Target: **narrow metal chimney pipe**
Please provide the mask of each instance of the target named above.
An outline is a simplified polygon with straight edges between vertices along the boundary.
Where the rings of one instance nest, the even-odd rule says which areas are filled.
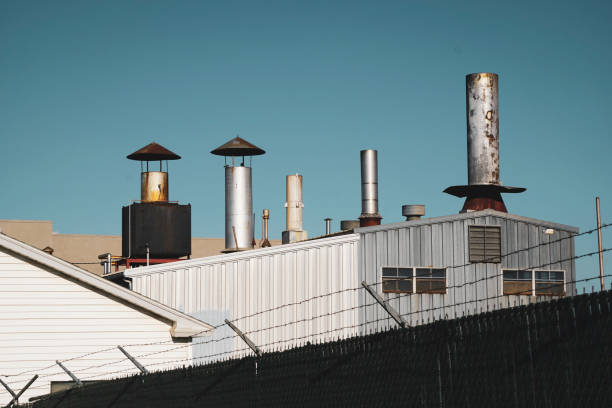
[[[361,190],[362,212],[359,218],[361,226],[380,225],[381,216],[378,212],[378,190],[377,157],[377,151],[372,149],[368,149],[360,151],[361,159]]]
[[[302,229],[303,210],[304,205],[302,201],[302,175],[296,174],[294,175],[286,175],[286,201],[285,205],[286,209],[286,231],[301,231]]]
[[[261,247],[270,247],[271,245],[268,238],[268,234],[269,228],[268,229],[270,215],[269,210],[270,209],[264,209],[262,214],[264,229],[264,234],[263,241],[261,245]]]
[[[500,184],[499,163],[499,130],[498,75],[493,73],[474,73],[466,76],[466,105],[467,127],[468,161],[468,185]]]
[[[525,191],[525,188],[519,187],[503,186],[500,182],[499,139],[498,75],[493,73],[473,73],[466,76],[466,101],[468,184],[447,187],[444,192],[459,197],[465,197],[464,205],[460,212],[480,211],[486,209],[491,209],[501,212],[508,212],[501,195],[503,193],[519,193]]]
[[[331,218],[326,218],[324,219],[326,224],[325,227],[325,235],[329,235],[331,232]]]

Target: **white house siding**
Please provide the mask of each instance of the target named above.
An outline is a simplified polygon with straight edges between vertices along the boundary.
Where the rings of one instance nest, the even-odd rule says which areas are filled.
[[[126,271],[126,276],[132,277],[132,290],[214,325],[222,324],[228,318],[264,351],[282,349],[307,342],[320,341],[355,334],[358,325],[357,298],[358,276],[358,233],[269,248],[134,269]],[[203,340],[203,344],[194,347],[193,355],[196,362],[204,362],[230,352],[249,352],[242,339],[231,336],[235,333],[224,325],[214,331],[212,336]],[[333,295],[316,297],[338,291]],[[218,340],[228,336],[234,337],[226,340]]]
[[[26,402],[29,397],[49,393],[50,381],[70,381],[69,377],[54,362],[60,360],[82,380],[102,379],[138,372],[115,346],[122,345],[134,356],[157,352],[149,356],[138,357],[139,361],[152,371],[184,364],[190,357],[190,346],[183,343],[172,343],[169,325],[85,287],[68,280],[49,270],[29,263],[19,256],[0,250],[0,374],[3,380],[17,393],[35,373],[40,376],[19,401]],[[7,404],[11,398],[9,393],[0,385],[0,406]],[[81,358],[69,360],[84,354],[110,348],[111,350]],[[163,342],[164,344],[131,346],[131,344]],[[184,360],[179,363],[168,363],[175,360]]]
[[[489,210],[485,211],[399,223],[376,227],[361,229],[360,277],[370,284],[377,284],[377,290],[381,291],[381,267],[386,266],[427,267],[447,267],[447,294],[383,294],[394,308],[413,326],[443,318],[449,318],[543,300],[550,300],[551,297],[511,296],[503,295],[502,268],[539,269],[561,269],[566,271],[566,281],[575,281],[575,262],[571,259],[574,255],[574,239],[570,237],[578,232],[576,228]],[[468,228],[473,225],[501,225],[501,254],[510,254],[502,259],[502,263],[469,263]],[[360,320],[366,323],[362,327],[362,333],[396,325],[384,310],[377,305],[371,305],[360,310]],[[360,304],[372,303],[367,293],[360,293]],[[575,284],[566,284],[566,295],[575,295]],[[548,235],[542,232],[547,228],[554,228],[554,234]]]

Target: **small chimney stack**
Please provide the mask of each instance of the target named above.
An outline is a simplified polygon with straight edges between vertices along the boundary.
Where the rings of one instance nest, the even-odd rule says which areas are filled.
[[[264,230],[264,234],[263,241],[261,245],[262,249],[264,247],[271,247],[271,245],[268,238],[268,226],[270,216],[269,211],[269,209],[264,209],[262,214]]]
[[[525,188],[504,186],[500,185],[499,156],[499,120],[498,87],[498,75],[493,73],[474,73],[466,76],[466,106],[467,130],[468,185],[447,187],[444,192],[459,197],[467,197],[461,212],[479,211],[486,209],[492,209],[502,212],[508,212],[500,193],[519,193],[525,191]]]
[[[331,223],[332,219],[330,218],[326,218],[324,219],[325,223],[325,235],[330,235],[331,231]]]
[[[286,230],[282,232],[282,243],[284,244],[302,241],[307,239],[307,231],[302,230],[303,209],[304,205],[302,201],[302,190],[303,180],[302,175],[296,174],[294,175],[286,175],[286,201],[284,205],[286,209]]]
[[[402,216],[406,217],[406,221],[418,220],[419,219],[423,216],[425,215],[425,205],[403,205],[402,208]]]
[[[361,190],[362,212],[359,218],[361,227],[371,226],[380,224],[382,218],[378,212],[378,185],[377,162],[377,150],[368,149],[360,151],[361,161]]]
[[[341,220],[340,225],[340,230],[342,231],[346,231],[353,230],[360,227],[360,221],[358,220]]]

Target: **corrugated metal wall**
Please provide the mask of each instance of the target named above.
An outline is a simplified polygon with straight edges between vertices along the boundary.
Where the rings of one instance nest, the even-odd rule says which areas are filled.
[[[553,235],[544,234],[543,229],[550,224],[516,216],[487,215],[492,211],[485,211],[481,217],[467,214],[440,218],[437,223],[434,219],[402,223],[362,231],[360,259],[360,279],[372,284],[377,284],[377,290],[381,292],[381,267],[386,266],[427,267],[447,267],[447,294],[421,294],[407,295],[385,294],[391,305],[412,325],[447,317],[460,316],[526,302],[535,302],[539,300],[529,296],[503,296],[501,268],[523,268],[562,269],[566,271],[566,281],[575,281],[574,260],[568,260],[574,256],[574,240],[570,236],[578,230],[568,228],[564,230],[557,224],[552,224],[556,230]],[[502,263],[484,263],[470,264],[468,248],[468,227],[473,224],[501,226]],[[360,310],[360,321],[370,323],[363,326],[363,332],[382,329],[394,323],[380,306],[372,305]],[[372,303],[368,294],[360,292],[360,304]],[[567,295],[575,294],[575,284],[566,285]],[[507,256],[503,256],[522,249],[528,249]]]
[[[133,290],[214,325],[221,324],[227,317],[264,351],[282,349],[298,344],[347,336],[356,333],[358,321],[357,308],[357,290],[346,290],[358,287],[358,254],[359,234],[347,235],[251,251],[191,260],[178,263],[132,269],[125,274],[131,278]],[[204,344],[194,345],[194,358],[203,363],[231,350],[244,350],[246,345],[238,338],[230,338],[234,333],[226,326],[220,326],[213,335],[202,340]],[[327,296],[320,296],[333,292],[340,292]]]

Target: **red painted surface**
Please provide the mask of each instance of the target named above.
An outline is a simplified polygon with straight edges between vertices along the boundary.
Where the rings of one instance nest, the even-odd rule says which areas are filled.
[[[360,227],[364,227],[380,225],[381,223],[381,218],[377,217],[373,217],[375,218],[360,218]]]
[[[478,211],[488,209],[492,209],[498,211],[507,213],[507,210],[500,193],[498,192],[494,192],[487,194],[482,194],[482,193],[477,196],[468,195],[466,199],[463,207],[461,211],[463,213],[469,211]]]

